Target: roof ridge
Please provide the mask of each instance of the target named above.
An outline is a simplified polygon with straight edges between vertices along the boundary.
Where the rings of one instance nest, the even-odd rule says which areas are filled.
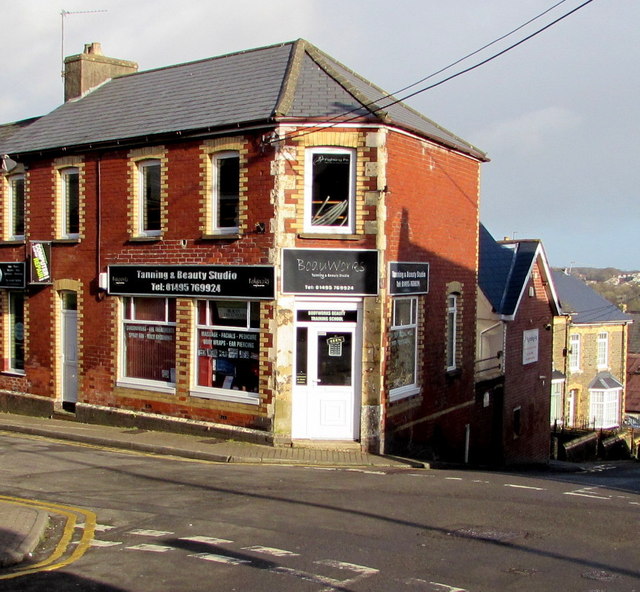
[[[303,58],[305,53],[308,42],[303,39],[299,39],[294,42],[285,73],[283,79],[282,85],[278,99],[274,108],[274,116],[283,116],[287,115],[293,105],[302,67]]]
[[[219,60],[239,55],[247,54],[293,45],[299,41],[305,40],[298,40],[296,41],[290,41],[272,44],[255,48],[245,49],[209,57],[162,66],[145,70],[140,70],[136,72],[115,76],[111,79],[126,78],[133,77],[155,72],[169,70],[195,64]]]

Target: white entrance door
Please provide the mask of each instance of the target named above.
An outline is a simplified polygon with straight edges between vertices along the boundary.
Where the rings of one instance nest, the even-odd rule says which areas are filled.
[[[76,294],[72,292],[64,292],[61,294],[62,314],[62,397],[63,403],[77,403],[77,397],[78,385],[77,376],[78,370],[77,347],[78,343],[77,326],[77,303]]]
[[[355,440],[359,438],[360,378],[360,343],[357,323],[353,322],[299,322],[296,331],[297,342],[292,425],[292,437],[300,439]]]

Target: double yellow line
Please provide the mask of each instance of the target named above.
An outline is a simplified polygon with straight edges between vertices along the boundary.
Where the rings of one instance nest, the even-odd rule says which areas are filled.
[[[8,503],[39,510],[66,518],[62,535],[56,546],[47,558],[37,563],[12,568],[6,573],[0,573],[0,580],[9,579],[42,571],[51,571],[69,565],[82,557],[90,546],[94,536],[96,524],[96,516],[93,512],[79,508],[39,501],[0,495],[0,502]],[[83,520],[84,525],[80,540],[74,541],[75,530],[78,524],[78,518]]]

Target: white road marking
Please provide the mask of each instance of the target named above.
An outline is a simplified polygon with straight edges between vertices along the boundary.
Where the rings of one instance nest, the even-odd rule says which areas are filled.
[[[151,544],[139,544],[141,545],[130,546],[125,548],[132,550],[137,550],[149,552],[162,553],[174,550],[173,547]]]
[[[93,539],[89,544],[93,547],[108,547],[120,545],[123,543],[120,541],[106,541],[97,539]]]
[[[445,480],[463,481],[463,479],[458,477],[446,477]]]
[[[260,546],[251,546],[249,547],[242,547],[243,550],[253,551],[253,552],[272,556],[279,557],[294,556],[298,556],[300,554],[286,550],[276,548]]]
[[[203,536],[194,536],[190,537],[182,537],[178,540],[194,542],[203,543],[214,545],[227,544],[232,543],[233,541],[225,539]]]
[[[386,475],[386,473],[382,471],[367,470],[363,469],[359,469],[349,468],[351,469],[346,469],[347,472],[355,472],[367,474],[380,475]]]
[[[251,561],[217,554],[206,553],[190,554],[189,557],[192,557],[204,560],[209,561],[225,564],[234,565],[238,565],[251,563]]]
[[[612,499],[608,496],[599,496],[592,493],[590,491],[591,488],[585,488],[569,492],[564,492],[563,495],[568,495],[584,497],[594,499],[608,500]]]
[[[140,536],[153,537],[159,537],[166,536],[174,534],[173,532],[165,531],[152,530],[142,529],[135,529],[128,532],[131,534]]]
[[[313,562],[319,565],[324,565],[342,570],[346,570],[353,571],[360,574],[372,575],[379,572],[379,570],[374,568],[330,559],[326,559]]]
[[[547,490],[545,488],[530,486],[521,485],[513,484],[504,484],[505,487],[509,487],[513,488],[524,489],[539,491],[543,491]]]

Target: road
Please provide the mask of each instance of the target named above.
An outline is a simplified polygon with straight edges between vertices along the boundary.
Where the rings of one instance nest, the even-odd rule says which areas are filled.
[[[226,465],[122,452],[14,434],[0,434],[0,475],[3,495],[59,506],[76,515],[75,533],[52,571],[41,570],[0,581],[0,591],[187,592],[202,591],[303,592],[473,592],[562,590],[568,592],[640,590],[637,535],[640,524],[639,464],[631,463],[593,465],[589,471],[577,474],[398,469],[376,470],[306,467]],[[49,554],[64,528],[62,517],[56,516],[46,550]],[[94,514],[97,525],[88,524]]]

